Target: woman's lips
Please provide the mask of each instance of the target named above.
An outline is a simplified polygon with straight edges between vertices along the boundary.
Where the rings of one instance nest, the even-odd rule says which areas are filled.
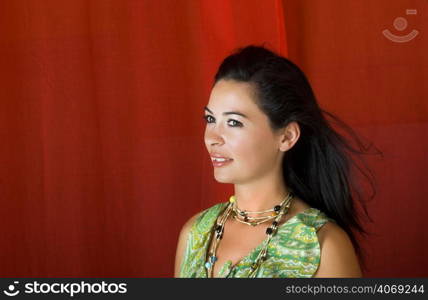
[[[229,164],[234,160],[232,159],[227,159],[224,161],[220,161],[212,160],[213,166],[216,167],[221,167]]]

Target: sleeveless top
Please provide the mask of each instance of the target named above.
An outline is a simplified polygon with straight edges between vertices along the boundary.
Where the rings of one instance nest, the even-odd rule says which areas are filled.
[[[276,234],[272,237],[267,249],[267,258],[256,271],[255,278],[309,278],[313,276],[318,268],[320,261],[320,247],[316,231],[328,221],[336,222],[316,208],[309,208],[304,211],[295,215],[277,228]],[[186,247],[180,269],[179,278],[208,278],[207,270],[205,264],[212,233],[218,216],[225,210],[229,202],[221,202],[201,212],[196,219],[188,234]],[[231,278],[248,278],[251,270],[251,265],[256,259],[263,246],[263,241],[232,268],[230,259],[223,265],[216,277]]]

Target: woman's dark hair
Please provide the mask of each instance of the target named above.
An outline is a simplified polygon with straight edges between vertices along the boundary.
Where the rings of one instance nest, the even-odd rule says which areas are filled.
[[[257,105],[268,117],[271,129],[275,131],[285,127],[291,122],[296,121],[300,128],[300,137],[293,147],[285,153],[282,165],[284,179],[287,185],[295,194],[309,205],[321,210],[329,217],[335,220],[338,225],[347,232],[352,242],[363,269],[366,267],[363,252],[357,240],[355,231],[363,235],[369,234],[361,223],[360,216],[357,212],[357,203],[361,206],[362,213],[371,220],[362,196],[362,187],[353,171],[358,170],[370,183],[374,192],[370,198],[374,197],[376,193],[373,174],[362,159],[361,160],[368,172],[359,167],[351,154],[365,154],[370,147],[365,147],[353,130],[336,116],[320,108],[310,85],[304,73],[291,61],[262,46],[251,45],[238,49],[223,60],[215,76],[213,87],[220,79],[251,83],[255,88]],[[353,148],[347,139],[332,128],[326,117],[330,118],[332,122],[349,133],[356,141],[360,150]],[[358,202],[354,200],[353,191],[358,195]]]

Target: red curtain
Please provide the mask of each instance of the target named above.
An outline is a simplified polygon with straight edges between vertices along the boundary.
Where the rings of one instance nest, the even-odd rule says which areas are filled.
[[[427,276],[428,263],[424,251],[427,245],[427,235],[423,229],[426,187],[424,172],[427,167],[427,105],[424,101],[427,65],[426,52],[428,27],[426,19],[427,5],[425,1],[292,1],[286,0],[256,1],[241,0],[205,1],[46,1],[29,0],[0,2],[0,171],[0,275],[5,277],[172,277],[178,233],[185,221],[195,213],[228,198],[234,186],[217,183],[213,177],[211,164],[203,142],[203,107],[207,104],[213,76],[222,59],[237,47],[263,43],[295,61],[306,72],[323,107],[336,114],[384,151],[385,158],[374,157],[370,162],[378,178],[378,194],[369,209],[375,222],[369,226],[377,233],[363,243],[370,253],[370,269],[365,276]],[[405,43],[391,42],[381,32],[388,27],[395,35],[408,33],[414,28],[420,32],[414,39]],[[408,20],[408,27],[400,32],[391,23],[400,16]],[[406,15],[406,9],[417,9],[417,14]]]
[[[185,220],[198,211],[223,199],[231,190],[231,186],[218,185],[212,177],[211,163],[203,143],[203,108],[208,101],[210,87],[214,73],[220,62],[235,46],[264,42],[287,55],[281,1],[217,1],[34,1],[0,1],[0,50],[1,78],[0,137],[3,142],[0,148],[0,196],[2,205],[0,235],[0,272],[2,276],[172,277],[178,233]]]

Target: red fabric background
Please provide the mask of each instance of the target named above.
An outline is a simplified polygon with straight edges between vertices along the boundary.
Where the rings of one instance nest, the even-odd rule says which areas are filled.
[[[263,1],[30,1],[0,1],[0,202],[0,275],[4,277],[172,277],[178,233],[184,222],[193,214],[227,198],[233,191],[233,185],[218,184],[214,179],[209,158],[204,147],[202,111],[208,100],[212,79],[220,61],[236,47],[263,43],[291,58],[306,72],[323,107],[335,113],[384,151],[385,159],[374,158],[369,162],[378,177],[378,194],[369,209],[375,221],[371,228],[377,234],[363,243],[370,252],[369,276],[427,276],[428,262],[425,254],[427,235],[424,231],[427,157],[427,106],[426,102],[427,44],[427,1]],[[421,32],[412,42],[400,44],[387,40],[381,33],[399,15],[409,20],[408,33],[413,27]],[[418,15],[405,16],[407,8],[418,9]]]

